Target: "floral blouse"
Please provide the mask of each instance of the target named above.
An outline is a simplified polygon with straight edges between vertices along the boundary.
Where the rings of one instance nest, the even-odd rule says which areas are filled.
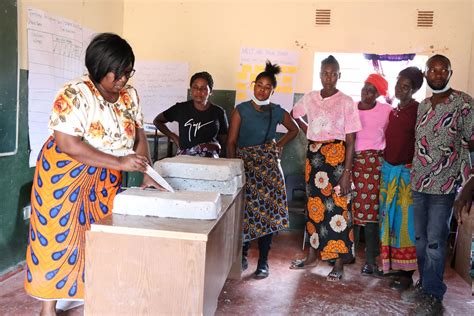
[[[136,90],[128,84],[120,91],[118,100],[113,104],[104,99],[88,76],[84,76],[69,82],[60,90],[55,99],[52,112],[49,119],[48,128],[51,134],[56,130],[74,136],[80,136],[84,141],[100,151],[119,156],[125,155],[133,148],[135,139],[135,128],[143,128],[143,116]]]

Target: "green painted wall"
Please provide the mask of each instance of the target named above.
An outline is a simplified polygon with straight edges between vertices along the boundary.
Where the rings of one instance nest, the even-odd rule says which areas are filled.
[[[28,142],[27,83],[27,71],[21,69],[20,74],[20,93],[19,138],[18,153],[13,156],[0,157],[0,250],[0,275],[24,260],[27,238],[29,221],[23,220],[22,208],[29,204],[34,168],[29,168],[28,163],[29,147]]]
[[[29,148],[28,137],[27,70],[20,70],[20,89],[19,144],[18,153],[14,156],[0,157],[0,188],[0,231],[0,276],[24,260],[27,240],[29,220],[24,221],[22,209],[29,204],[34,168],[28,168],[28,161]],[[282,166],[285,174],[304,174],[304,162],[306,143],[305,136],[300,132],[297,138],[287,145],[284,151],[282,159]],[[211,100],[224,108],[229,116],[234,106],[235,98],[235,91],[225,90],[218,91],[214,90]],[[128,177],[127,186],[138,185],[141,181],[141,174],[131,173]],[[166,150],[165,143],[160,143],[160,157],[164,157]],[[301,94],[297,94],[294,101],[298,100]],[[150,150],[154,144],[150,142]]]

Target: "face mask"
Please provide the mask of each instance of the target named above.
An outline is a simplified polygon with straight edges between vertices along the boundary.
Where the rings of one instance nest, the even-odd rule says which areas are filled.
[[[251,98],[253,102],[259,106],[262,106],[270,104],[270,96],[268,99],[261,101],[257,99],[253,93],[252,91],[251,96]]]
[[[430,87],[429,83],[428,86],[433,93],[438,94],[448,91],[451,87],[449,81],[448,82],[444,88],[439,90],[434,90],[434,89]]]

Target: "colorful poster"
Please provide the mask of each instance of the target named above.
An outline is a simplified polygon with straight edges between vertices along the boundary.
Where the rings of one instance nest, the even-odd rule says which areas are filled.
[[[266,61],[269,60],[272,64],[276,64],[280,65],[282,71],[277,77],[277,87],[271,99],[272,103],[280,104],[283,108],[289,112],[293,108],[294,90],[295,90],[298,61],[298,56],[296,52],[292,51],[261,48],[241,48],[240,59],[240,66],[236,76],[236,104],[249,100],[253,92],[253,82],[258,74],[264,70]],[[283,131],[287,130],[283,126],[279,126],[278,131]]]

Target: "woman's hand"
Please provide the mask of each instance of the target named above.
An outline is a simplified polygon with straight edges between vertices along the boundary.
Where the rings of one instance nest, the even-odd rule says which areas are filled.
[[[340,195],[343,196],[344,196],[350,193],[351,191],[351,173],[346,170],[344,170],[343,173],[340,178],[338,184],[340,187]]]
[[[144,174],[142,185],[140,187],[144,189],[144,188],[148,188],[152,187],[158,189],[158,190],[167,192],[168,191],[156,182],[150,177],[146,174]]]
[[[178,150],[179,148],[180,150],[179,136],[174,133],[170,136],[171,139],[175,144]]]
[[[283,147],[284,146],[279,146],[277,143],[276,148],[277,157],[280,158],[282,157]]]
[[[146,157],[136,154],[130,154],[130,155],[119,157],[120,169],[120,170],[132,172],[134,171],[138,171],[144,173],[146,170],[148,162],[148,160]]]

